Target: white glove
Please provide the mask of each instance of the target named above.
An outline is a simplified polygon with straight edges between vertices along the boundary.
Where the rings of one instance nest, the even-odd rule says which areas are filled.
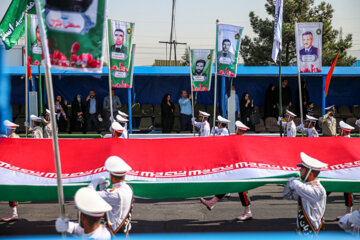
[[[299,127],[299,128],[303,129],[304,128],[304,124],[300,124]]]
[[[279,126],[282,120],[282,117],[279,116],[278,119],[277,123],[278,123]]]
[[[191,120],[193,123],[196,119],[197,118],[191,118]]]
[[[110,181],[106,180],[105,181],[99,184],[99,188],[101,192],[102,191],[106,189],[108,189],[106,188],[110,185]]]
[[[358,119],[355,123],[355,125],[359,126],[360,128],[360,119]]]
[[[29,127],[29,123],[28,122],[24,122],[24,126],[27,127]]]
[[[105,177],[101,177],[99,178],[95,178],[97,179],[92,180],[90,184],[96,189],[96,187],[100,184],[101,184],[105,181]]]
[[[67,232],[69,227],[69,218],[63,218],[65,219],[59,218],[58,217],[55,223],[56,231],[59,232]]]

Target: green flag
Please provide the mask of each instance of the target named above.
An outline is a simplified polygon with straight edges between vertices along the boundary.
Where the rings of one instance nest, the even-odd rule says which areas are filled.
[[[223,24],[218,24],[217,27],[216,43],[217,61],[217,74],[224,76],[235,77],[236,75],[240,45],[241,41],[241,36],[243,31],[243,27],[236,26]]]
[[[212,68],[213,50],[205,49],[191,49],[190,52],[190,65],[191,73],[190,71],[191,80],[191,84],[193,91],[210,91],[212,71]]]
[[[37,16],[32,14],[28,14],[27,17],[27,53],[28,63],[31,65],[40,65],[42,60],[42,47],[41,43]]]
[[[112,20],[108,19],[108,45],[109,57],[111,76],[112,87],[119,88],[132,88],[132,69],[133,60],[132,41],[134,29],[134,23],[124,22],[116,20]]]
[[[34,0],[13,0],[10,5],[2,20],[0,24],[0,36],[4,44],[6,49],[11,49],[15,45],[25,32],[25,12],[36,14],[36,12]]]

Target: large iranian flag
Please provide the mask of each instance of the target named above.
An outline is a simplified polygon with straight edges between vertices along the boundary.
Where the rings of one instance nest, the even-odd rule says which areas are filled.
[[[188,138],[172,139],[122,139],[116,138],[104,139],[70,140],[65,139],[59,140],[65,197],[72,197],[78,188],[85,185],[93,179],[103,176],[108,177],[104,164],[106,158],[112,155],[120,156],[134,169],[127,175],[127,180],[132,186],[136,196],[151,198],[182,198],[203,196],[231,192],[245,191],[270,183],[285,183],[288,177],[298,176],[298,170],[296,164],[300,162],[300,152],[303,152],[328,164],[330,166],[320,174],[323,184],[328,191],[349,192],[360,192],[360,139],[353,139],[337,137],[327,138],[282,138],[274,137],[234,136],[223,137]],[[51,139],[5,139],[0,139],[0,200],[27,201],[48,200],[57,198],[56,179]]]

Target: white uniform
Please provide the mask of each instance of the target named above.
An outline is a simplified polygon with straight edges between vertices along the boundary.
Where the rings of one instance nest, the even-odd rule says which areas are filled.
[[[311,182],[302,183],[301,181],[295,178],[290,178],[288,183],[285,187],[284,192],[284,197],[290,200],[300,200],[299,205],[301,201],[301,203],[306,215],[310,222],[316,232],[318,232],[319,228],[322,224],[326,205],[326,192],[319,180],[315,180]],[[306,219],[299,219],[299,211],[297,221],[298,229],[304,229],[304,232],[308,229],[303,225],[302,220]]]
[[[210,123],[209,125],[208,121],[200,122],[198,122],[193,119],[192,122],[192,124],[196,127],[200,129],[200,136],[210,136]]]
[[[121,183],[114,184],[112,188],[101,191],[97,191],[100,196],[112,207],[112,210],[106,213],[107,221],[113,232],[117,232],[116,230],[121,226],[124,221],[123,226],[126,232],[131,229],[131,213],[130,211],[132,206],[133,196],[133,191],[131,187],[125,182],[119,182]],[[89,187],[94,189],[97,187],[90,183]],[[130,213],[130,218],[127,217]]]
[[[350,134],[346,135],[341,137],[351,138]]]
[[[90,233],[86,234],[85,234],[84,230],[80,225],[79,223],[69,222],[69,227],[67,232],[71,234],[83,237],[90,239],[95,239],[106,240],[111,239],[111,235],[109,231],[104,225],[100,225],[96,230]]]
[[[212,134],[216,134],[216,136],[228,136],[230,135],[228,130],[227,128],[223,128],[213,127],[211,133]]]
[[[52,138],[53,130],[53,128],[50,120],[45,126],[44,129],[44,138]]]
[[[319,137],[317,130],[316,131],[315,127],[309,128],[305,128],[303,124],[302,124],[298,126],[297,125],[296,129],[298,132],[302,132],[302,133],[306,134],[307,137]]]
[[[356,226],[350,221],[351,213],[347,213],[349,214],[346,214],[342,217],[341,218],[338,223],[339,227],[343,229],[346,232],[354,234],[357,234],[359,230],[359,227]]]
[[[281,126],[285,128],[285,132],[287,137],[296,137],[296,126],[294,122],[295,121],[285,122],[281,121]],[[280,122],[277,123],[280,124]]]
[[[42,139],[43,137],[43,130],[40,126],[36,126],[33,130],[32,136],[34,137],[32,138]]]
[[[128,137],[128,130],[126,129],[124,129],[121,136],[119,137],[122,138],[127,139]]]

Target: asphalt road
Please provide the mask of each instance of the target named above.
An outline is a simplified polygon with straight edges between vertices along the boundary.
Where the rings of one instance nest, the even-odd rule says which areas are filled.
[[[157,200],[136,198],[134,206],[132,228],[132,233],[158,233],[181,232],[281,232],[285,231],[292,232],[296,230],[296,212],[297,202],[283,199],[282,194],[283,187],[276,185],[268,185],[249,191],[249,195],[252,202],[251,206],[253,215],[253,219],[245,222],[237,222],[233,219],[243,213],[243,208],[236,193],[232,194],[230,198],[220,201],[212,211],[207,210],[200,202],[198,198],[184,199],[175,199]],[[54,223],[59,214],[59,210],[57,202],[28,202],[22,203],[18,206],[19,220],[10,223],[0,222],[0,236],[21,235],[29,235],[56,234]],[[345,213],[345,209],[343,193],[332,193],[328,198],[327,206],[325,216],[326,221],[325,226],[325,231],[341,231],[337,224],[336,217]],[[77,221],[77,212],[72,199],[66,202],[66,213],[72,221]],[[0,211],[1,217],[6,216],[9,210],[8,202],[0,202]],[[359,210],[360,195],[356,195],[354,208]]]

